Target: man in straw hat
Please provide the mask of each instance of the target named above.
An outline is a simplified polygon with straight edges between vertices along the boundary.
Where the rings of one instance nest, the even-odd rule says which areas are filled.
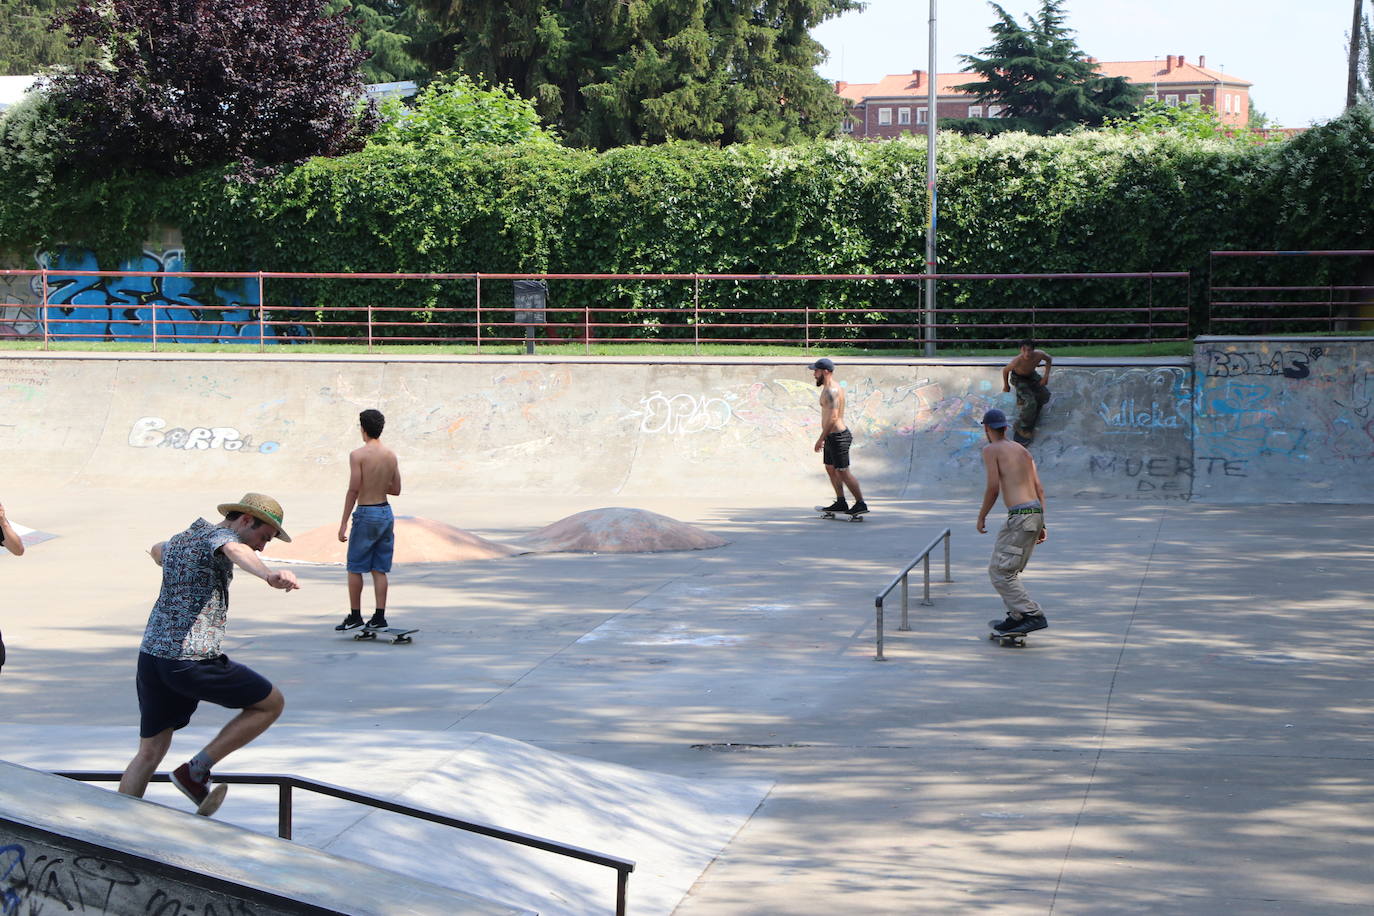
[[[220,651],[228,612],[228,593],[235,565],[285,592],[300,587],[292,572],[269,569],[257,555],[273,537],[289,542],[280,504],[269,496],[248,492],[240,501],[217,506],[224,520],[216,526],[200,517],[186,530],[150,548],[151,557],[162,569],[162,588],[149,617],[138,659],[136,683],[140,710],[140,743],[121,780],[118,791],[141,798],[151,777],[169,749],[174,731],[188,724],[201,699],[240,711],[205,748],[170,774],[172,783],[197,805],[197,814],[212,815],[222,803],[227,786],[210,786],[210,769],[216,762],[255,739],[277,719],[285,706],[282,693],[256,671],[232,661]]]

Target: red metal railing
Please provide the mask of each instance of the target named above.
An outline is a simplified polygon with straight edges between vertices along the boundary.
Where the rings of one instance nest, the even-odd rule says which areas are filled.
[[[286,342],[356,343],[372,348],[390,343],[449,344],[480,348],[524,343],[532,326],[543,330],[543,342],[612,343],[654,342],[689,344],[745,343],[820,346],[909,346],[949,336],[962,344],[1000,344],[1031,336],[1046,343],[1168,341],[1187,340],[1189,272],[895,274],[511,273],[342,273],[65,270],[0,270],[0,276],[31,277],[37,315],[31,335],[45,346],[68,340],[147,341],[153,350],[166,343],[244,343],[259,347]],[[1017,306],[1016,285],[1040,281],[1095,284],[1094,304],[1086,306]],[[548,302],[536,317],[505,293],[516,279],[553,282],[572,299],[589,295],[571,284],[600,283],[596,301],[571,306]],[[941,301],[958,301],[961,284],[1006,283],[1011,305],[993,308],[957,305],[928,309],[922,297],[925,279],[939,281]],[[163,284],[170,278],[194,281],[217,297],[206,302],[187,293],[167,294]],[[318,283],[343,283],[345,305],[327,305]],[[811,298],[778,287],[798,283],[825,283],[827,289]],[[1104,296],[1102,285],[1131,282],[1138,285]],[[297,294],[302,283],[315,284],[308,304]],[[1083,332],[1116,331],[1105,336],[1084,336]],[[1162,295],[1155,289],[1158,281],[1169,281]],[[1066,301],[1084,291],[1064,290]],[[906,296],[899,304],[872,304]],[[769,296],[786,300],[768,308]]]
[[[1374,259],[1374,249],[1325,250],[1210,251],[1207,326],[1212,332],[1267,333],[1281,328],[1291,331],[1309,331],[1366,330],[1374,328],[1374,285],[1332,281],[1323,283],[1263,282],[1263,275],[1280,266],[1284,259],[1329,259],[1324,263],[1317,263],[1309,273],[1332,272],[1350,275],[1352,264],[1338,262],[1352,258]],[[1251,283],[1219,282],[1220,262],[1251,266]],[[1374,278],[1374,261],[1366,261],[1368,275]]]

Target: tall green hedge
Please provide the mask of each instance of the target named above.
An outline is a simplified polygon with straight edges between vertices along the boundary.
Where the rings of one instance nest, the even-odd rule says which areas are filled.
[[[21,249],[67,242],[110,255],[139,246],[153,223],[179,224],[197,269],[328,272],[781,273],[920,273],[924,266],[926,204],[924,140],[866,143],[838,141],[793,147],[664,145],[593,152],[548,146],[448,148],[375,147],[336,159],[318,159],[252,184],[214,172],[176,181],[127,174],[96,185],[75,175],[36,174],[44,160],[20,161],[0,148],[0,248]],[[1359,109],[1287,142],[1256,147],[1222,141],[1090,132],[1058,137],[942,135],[939,150],[939,268],[942,273],[1193,270],[1194,327],[1202,309],[1211,248],[1374,248],[1374,127],[1369,110]],[[690,338],[693,311],[740,325],[741,337],[771,338],[773,321],[830,323],[828,336],[903,339],[908,333],[883,326],[916,321],[920,283],[778,281],[709,282],[567,281],[550,286],[551,318],[579,325],[582,307],[596,308],[596,320],[622,325],[607,336]],[[1020,282],[968,280],[941,283],[943,338],[988,336],[975,326],[1050,308],[1189,302],[1187,284]],[[273,285],[274,307],[345,314],[381,303],[406,305],[405,321],[433,321],[435,336],[447,334],[435,308],[474,309],[476,292],[470,282],[368,283],[323,280]],[[1226,265],[1237,277],[1337,281],[1355,276],[1358,265],[1294,261],[1279,265]],[[509,284],[483,283],[483,302],[490,309],[510,304]],[[1084,327],[1082,337],[1117,337],[1115,329]]]

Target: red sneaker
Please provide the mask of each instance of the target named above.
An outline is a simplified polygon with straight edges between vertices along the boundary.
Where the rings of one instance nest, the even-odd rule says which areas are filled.
[[[170,780],[190,800],[197,805],[196,814],[203,816],[213,815],[220,807],[227,793],[227,785],[221,784],[210,786],[208,780],[198,781],[192,777],[188,762],[179,766],[171,773]]]

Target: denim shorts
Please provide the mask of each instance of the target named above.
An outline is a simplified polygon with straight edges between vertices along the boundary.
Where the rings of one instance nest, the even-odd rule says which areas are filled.
[[[175,730],[186,726],[201,700],[233,709],[241,709],[259,703],[272,692],[272,684],[258,673],[221,655],[208,659],[169,659],[139,652],[136,683],[140,712],[140,738],[150,738],[169,728]]]
[[[358,506],[353,511],[347,551],[347,569],[348,573],[390,572],[392,564],[394,547],[394,517],[390,504]]]

